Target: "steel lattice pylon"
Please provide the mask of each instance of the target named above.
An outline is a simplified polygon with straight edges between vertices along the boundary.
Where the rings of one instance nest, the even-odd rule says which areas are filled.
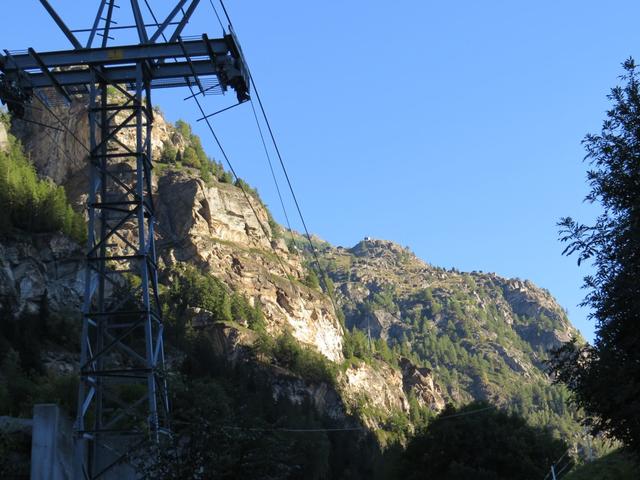
[[[107,456],[101,449],[124,454],[120,447],[131,445],[123,436],[158,439],[160,433],[168,430],[169,406],[165,380],[162,376],[164,365],[161,308],[159,299],[154,234],[155,219],[151,180],[151,131],[153,119],[150,97],[150,80],[142,63],[137,63],[135,89],[128,91],[113,85],[124,98],[124,103],[111,101],[107,88],[110,84],[98,79],[90,85],[89,104],[90,152],[90,186],[88,202],[89,232],[81,349],[81,377],[76,428],[79,434],[92,443],[91,455],[94,476],[111,462],[101,460]],[[131,291],[122,292],[129,286],[116,276],[123,271],[137,276],[141,284]],[[134,150],[117,138],[118,133],[126,129],[134,130]],[[115,293],[107,298],[108,289]]]
[[[159,295],[154,229],[155,217],[152,189],[151,133],[153,122],[151,89],[186,86],[199,88],[198,96],[216,87],[225,92],[230,86],[237,92],[238,102],[248,100],[249,73],[235,37],[232,32],[219,39],[209,39],[205,33],[200,39],[184,41],[180,35],[200,0],[180,0],[161,23],[153,23],[155,30],[150,36],[137,0],[129,0],[140,43],[132,45],[107,46],[115,0],[101,0],[86,45],[82,45],[46,0],[40,0],[75,49],[40,53],[33,50],[0,56],[0,99],[8,102],[17,115],[24,111],[23,105],[36,95],[45,104],[48,97],[41,92],[53,88],[66,100],[81,96],[88,99],[90,179],[87,203],[88,219],[88,245],[81,341],[80,380],[77,419],[76,478],[122,478],[130,473],[123,470],[122,462],[137,444],[149,441],[157,443],[164,432],[168,433],[169,407],[164,368],[163,328]],[[170,25],[177,25],[165,43],[158,42]],[[120,138],[122,132],[134,131],[127,143]],[[97,36],[102,36],[101,47],[93,48],[92,43]],[[214,78],[217,85],[205,88]]]

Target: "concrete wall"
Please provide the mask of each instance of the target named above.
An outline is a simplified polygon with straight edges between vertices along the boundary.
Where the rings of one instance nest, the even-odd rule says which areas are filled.
[[[74,436],[72,423],[56,404],[41,404],[34,406],[32,425],[31,480],[71,480],[84,478],[83,470],[87,468],[85,455],[81,454],[82,450],[74,451]],[[123,463],[115,466],[100,478],[104,480],[136,480],[138,476],[130,465]],[[93,470],[95,474],[119,458],[110,449],[101,449],[98,454],[99,459]],[[122,438],[113,445],[118,445],[122,451],[126,451],[126,446],[131,440],[127,438]],[[84,442],[80,446],[87,451]]]
[[[0,432],[6,434],[31,436],[30,473],[30,480],[73,480],[86,478],[83,472],[87,470],[86,443],[75,438],[71,421],[56,404],[40,404],[34,406],[33,419],[29,419],[0,416]],[[126,452],[132,440],[128,437],[110,438],[111,448],[103,448],[98,451],[98,459],[93,468],[95,474],[119,459],[114,450]],[[100,480],[137,480],[139,476],[129,463],[119,463],[102,476]],[[17,458],[26,469],[29,461],[28,452],[20,452]]]
[[[74,478],[73,471],[73,435],[72,424],[56,404],[41,404],[34,406],[32,436],[31,465],[31,480],[69,480]]]

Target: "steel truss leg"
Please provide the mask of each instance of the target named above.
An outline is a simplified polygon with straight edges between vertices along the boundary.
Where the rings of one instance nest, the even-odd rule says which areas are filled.
[[[81,362],[78,410],[75,428],[78,435],[77,459],[84,458],[84,469],[89,478],[118,478],[116,471],[135,444],[147,441],[157,443],[161,434],[168,431],[168,400],[165,380],[163,376],[164,362],[161,309],[159,298],[154,237],[154,208],[151,178],[151,131],[153,120],[149,83],[146,78],[144,64],[138,63],[136,81],[125,90],[121,86],[109,85],[97,71],[90,89],[89,121],[91,156],[90,187],[88,199],[89,229],[81,345]],[[115,102],[108,94],[109,87],[118,89],[126,101]],[[133,145],[123,142],[118,134],[133,130],[135,139]]]

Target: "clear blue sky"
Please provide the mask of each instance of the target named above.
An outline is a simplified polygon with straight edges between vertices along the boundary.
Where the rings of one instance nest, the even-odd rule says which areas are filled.
[[[606,94],[618,81],[622,61],[630,55],[640,58],[640,35],[637,28],[640,6],[636,1],[439,1],[251,1],[227,0],[227,6],[259,87],[310,229],[335,245],[352,246],[365,235],[398,241],[432,264],[530,279],[554,294],[586,337],[593,338],[593,324],[586,320],[587,311],[577,306],[584,294],[580,287],[586,269],[576,267],[575,259],[562,257],[555,224],[561,216],[570,215],[589,221],[597,210],[581,202],[587,191],[581,141],[586,133],[599,131],[608,104]],[[214,118],[214,124],[240,175],[259,190],[278,220],[283,220],[248,104]],[[68,44],[35,0],[4,5],[0,47],[11,50],[33,47],[37,50],[67,48]],[[97,1],[51,0],[72,28],[89,27]],[[171,120],[182,118],[196,124],[195,104],[181,101],[185,92],[159,92],[154,98]],[[184,34],[219,33],[220,29],[206,0]],[[232,96],[208,98],[205,109],[211,112],[234,102]],[[210,154],[220,158],[201,121],[195,126]],[[150,1],[158,14],[165,14],[173,2]],[[121,0],[121,15],[126,13],[128,1]],[[116,41],[128,41],[121,33]]]

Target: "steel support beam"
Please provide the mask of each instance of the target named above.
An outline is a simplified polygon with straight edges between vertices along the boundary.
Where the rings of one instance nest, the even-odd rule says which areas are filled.
[[[183,30],[198,5],[200,0],[192,0],[192,2],[189,6],[186,11],[183,15],[183,17],[173,33],[170,38],[168,42],[175,42],[182,33]]]
[[[29,48],[28,51],[29,53],[34,59],[38,64],[43,74],[47,76],[53,85],[56,90],[65,98],[68,103],[71,103],[71,99],[68,94],[64,89],[57,81],[55,77],[44,64],[38,55],[33,48]]]
[[[143,17],[137,0],[130,0],[131,5],[134,18],[140,41],[141,44],[146,44],[149,42],[147,34]]]
[[[67,26],[61,18],[47,0],[40,0],[40,2],[47,11],[58,26],[72,44],[76,49],[80,49],[83,47]]]
[[[180,0],[176,6],[169,14],[162,24],[157,29],[150,39],[150,43],[154,43],[163,33],[167,26],[172,22],[175,17],[185,4],[187,0]]]
[[[102,66],[131,64],[143,60],[157,60],[169,58],[183,58],[183,51],[179,41],[156,44],[114,46],[102,48],[83,49],[79,51],[73,50],[46,52],[38,52],[44,65],[49,68],[60,68],[87,65],[98,65]],[[232,44],[233,40],[231,36],[226,36],[222,39],[210,39],[207,44],[202,40],[192,40],[183,42],[185,50],[190,57],[203,56],[208,56],[210,50],[220,56],[230,55],[233,50]],[[11,63],[4,68],[28,70],[39,68],[39,64],[28,54],[11,54]],[[5,56],[0,55],[0,58],[4,60]]]
[[[193,70],[187,62],[160,64],[154,71],[153,80],[174,80],[170,83],[160,84],[152,83],[151,88],[177,87],[196,84],[193,73],[203,77],[215,75],[216,71],[208,60],[193,62]],[[93,72],[89,69],[84,70],[77,70],[55,73],[55,78],[59,84],[64,87],[84,85],[90,83]],[[104,69],[103,74],[104,78],[112,83],[130,84],[136,80],[136,66]],[[45,88],[53,86],[48,74],[39,73],[29,74],[29,83],[25,82],[24,88]],[[226,82],[221,85],[226,86]]]
[[[98,28],[99,23],[102,18],[102,14],[107,0],[100,0],[100,4],[87,42],[86,48],[91,48],[92,44]]]
[[[109,5],[107,11],[107,16],[105,20],[105,27],[103,33],[97,35],[102,35],[102,48],[106,47],[109,38],[109,33],[113,17],[113,10],[115,6],[115,0],[110,0]]]

